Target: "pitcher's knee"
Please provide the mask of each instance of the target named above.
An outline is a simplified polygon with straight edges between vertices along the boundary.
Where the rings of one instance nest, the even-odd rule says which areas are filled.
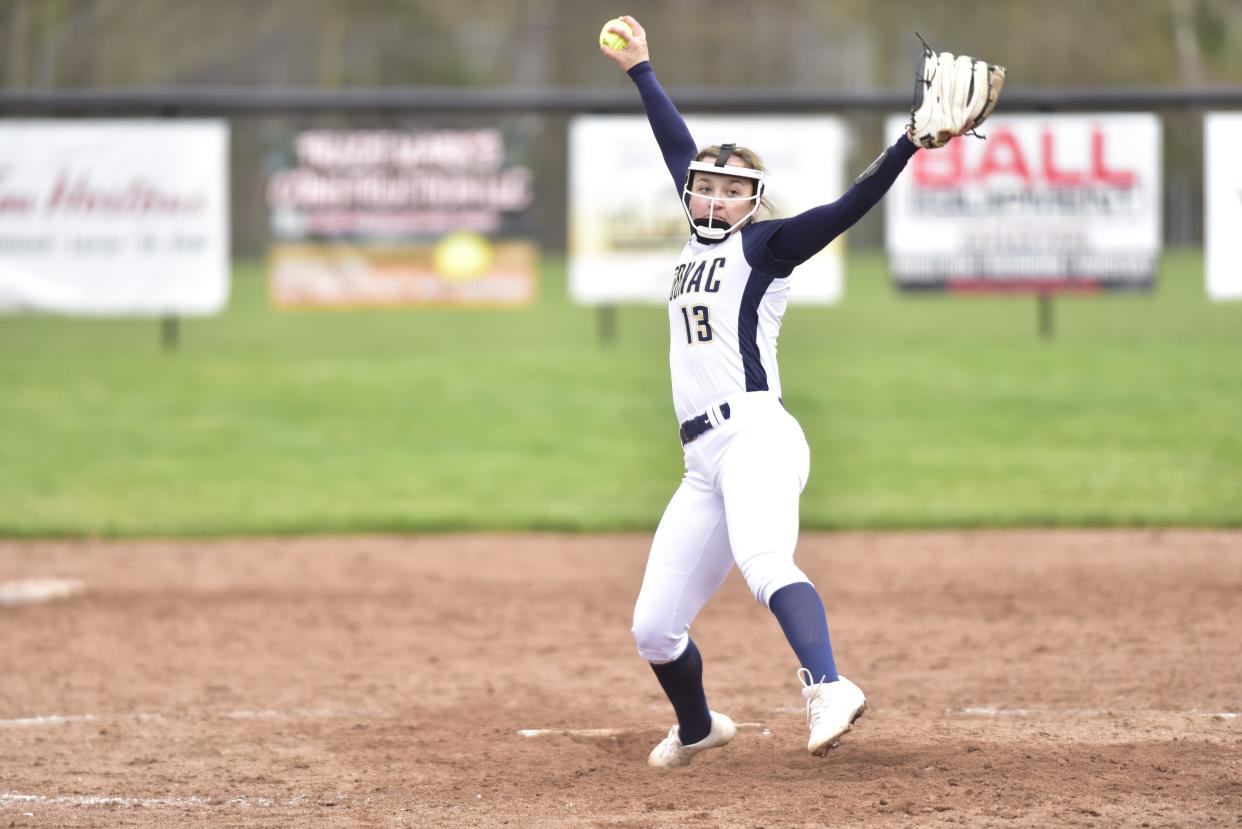
[[[685,650],[689,640],[688,633],[675,634],[669,631],[666,626],[648,624],[636,620],[631,631],[635,641],[639,655],[649,662],[658,664],[675,661]]]
[[[811,583],[806,575],[792,560],[791,556],[774,553],[754,555],[741,564],[742,574],[755,599],[766,607],[769,603],[771,596],[784,587],[801,582]]]

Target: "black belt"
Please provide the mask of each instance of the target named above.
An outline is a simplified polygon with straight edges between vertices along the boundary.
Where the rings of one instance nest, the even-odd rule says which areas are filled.
[[[683,445],[688,444],[716,426],[705,412],[680,424],[680,438]],[[730,407],[728,403],[721,403],[718,407],[721,421],[728,420],[730,416]]]

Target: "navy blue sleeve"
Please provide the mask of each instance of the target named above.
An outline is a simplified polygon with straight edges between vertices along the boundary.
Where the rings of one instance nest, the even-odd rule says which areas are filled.
[[[651,62],[645,61],[627,71],[638,88],[651,127],[680,198],[682,194],[688,166],[697,151],[697,146],[682,117],[657,81]]]
[[[769,243],[772,235],[786,223],[788,219],[777,219],[775,220],[751,221],[741,229],[743,252],[747,262],[753,270],[762,272],[774,278],[782,278],[788,276],[796,265],[801,264],[801,261],[787,262],[780,261],[769,253]]]
[[[762,222],[763,232],[744,234],[744,249],[747,260],[753,267],[766,271],[787,272],[816,254],[868,212],[886,193],[918,148],[904,134],[860,176],[846,193],[834,202],[816,207],[788,219]]]

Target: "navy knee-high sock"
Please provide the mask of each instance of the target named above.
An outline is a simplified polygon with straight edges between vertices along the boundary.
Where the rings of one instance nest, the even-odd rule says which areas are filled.
[[[661,664],[652,663],[652,667],[677,716],[679,728],[679,738],[684,746],[695,743],[705,738],[711,730],[711,721],[702,681],[702,659],[700,653],[692,639],[682,655],[672,662]]]
[[[802,666],[810,672],[813,682],[834,682],[838,677],[830,641],[825,609],[819,594],[810,583],[801,582],[791,584],[776,591],[769,600],[769,607],[778,620],[787,639]]]

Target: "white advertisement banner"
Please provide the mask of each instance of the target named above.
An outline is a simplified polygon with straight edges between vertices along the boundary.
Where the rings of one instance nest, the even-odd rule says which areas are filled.
[[[1161,124],[1153,114],[995,116],[982,126],[986,141],[964,136],[939,149],[919,151],[886,198],[886,247],[893,280],[903,289],[996,290],[1096,290],[1101,288],[1144,289],[1152,285],[1161,244]],[[909,116],[888,118],[888,132],[898,131]]]
[[[1242,300],[1242,161],[1237,150],[1242,143],[1242,113],[1232,112],[1206,114],[1204,164],[1205,186],[1205,248],[1207,293],[1212,300]]]
[[[0,120],[0,311],[29,311],[81,315],[205,315],[219,311],[227,300],[229,285],[228,131],[225,122],[132,120],[80,121]]]
[[[575,302],[591,305],[623,302],[666,303],[671,272],[690,232],[678,191],[663,161],[646,116],[580,116],[571,122],[568,249],[570,294]],[[687,117],[689,130],[701,146],[729,142],[756,150],[770,172],[766,191],[781,218],[836,199],[844,192],[843,175],[847,136],[839,119],[833,117],[785,115],[742,117]],[[796,270],[790,293],[791,302],[831,304],[841,297],[843,238],[839,238]]]

